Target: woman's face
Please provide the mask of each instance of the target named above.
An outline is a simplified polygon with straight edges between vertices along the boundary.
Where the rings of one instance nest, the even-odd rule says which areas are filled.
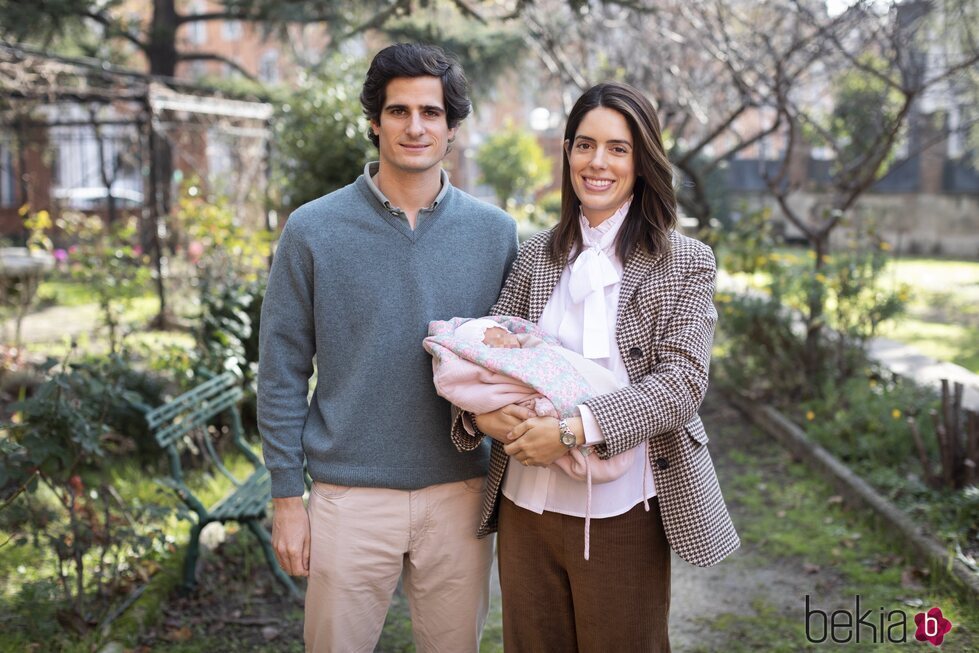
[[[627,122],[623,115],[616,111],[605,107],[597,107],[587,113],[582,120],[572,142],[566,145],[573,189],[582,206],[582,212],[593,228],[611,216],[633,193],[636,177],[632,136]]]

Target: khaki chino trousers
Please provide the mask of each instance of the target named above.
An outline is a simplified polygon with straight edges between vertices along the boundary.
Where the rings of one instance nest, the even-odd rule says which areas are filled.
[[[482,477],[465,481],[435,485],[413,491],[352,487],[320,483],[313,484],[308,507],[311,529],[310,572],[306,597],[304,636],[307,651],[315,653],[352,653],[373,651],[379,639],[391,599],[400,578],[409,604],[416,647],[419,652],[476,653],[488,610],[493,538],[476,539],[484,482]]]

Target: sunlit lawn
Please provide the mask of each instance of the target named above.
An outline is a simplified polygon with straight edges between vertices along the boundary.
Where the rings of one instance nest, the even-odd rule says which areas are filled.
[[[29,353],[63,359],[74,344],[78,352],[90,355],[101,355],[109,352],[108,338],[97,296],[92,289],[71,280],[51,279],[42,283],[37,293],[34,311],[41,311],[55,307],[72,309],[72,315],[77,315],[77,321],[91,326],[72,338],[65,336],[35,339],[28,338],[25,347]],[[159,301],[154,288],[148,286],[142,295],[123,303],[118,334],[128,349],[139,351],[158,351],[171,345],[193,348],[193,336],[186,331],[162,331],[150,330],[148,326],[159,311]],[[167,301],[178,316],[188,316],[197,310],[191,303],[195,293],[179,293],[171,290]]]
[[[918,258],[894,258],[883,271],[881,279],[884,288],[893,288],[900,284],[907,284],[912,288],[906,314],[897,320],[884,325],[879,335],[912,345],[924,354],[938,360],[952,362],[979,373],[979,261]],[[736,288],[761,288],[767,281],[767,275],[761,273],[728,275],[722,271],[719,285],[730,284]],[[785,248],[778,253],[790,255],[799,263],[807,260],[807,251],[800,248]]]
[[[949,361],[979,373],[979,261],[962,261],[915,258],[893,260],[884,274],[885,283],[908,283],[913,289],[906,316],[896,323],[886,326],[881,335],[915,346],[925,354],[940,360]]]

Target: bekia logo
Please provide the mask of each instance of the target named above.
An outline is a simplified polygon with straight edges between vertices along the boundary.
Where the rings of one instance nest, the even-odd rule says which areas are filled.
[[[908,615],[902,610],[885,611],[884,607],[862,610],[860,595],[854,595],[853,610],[839,609],[830,613],[814,607],[811,602],[811,597],[807,594],[805,598],[806,635],[808,642],[817,644],[829,641],[838,644],[867,642],[878,643],[903,643],[908,641]],[[914,637],[919,641],[926,641],[936,647],[941,646],[945,635],[953,628],[951,622],[943,616],[939,607],[933,607],[926,613],[919,613],[913,618],[917,627]]]
[[[926,641],[935,646],[941,646],[945,635],[952,629],[952,625],[950,621],[943,617],[941,609],[937,607],[933,607],[926,613],[919,613],[915,615],[914,620],[917,626],[915,637],[918,641]]]

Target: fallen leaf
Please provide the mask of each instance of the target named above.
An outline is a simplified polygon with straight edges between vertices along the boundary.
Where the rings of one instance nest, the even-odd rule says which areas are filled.
[[[808,574],[813,574],[820,573],[821,569],[820,565],[809,563],[804,563],[803,568],[804,572]]]
[[[169,631],[166,636],[169,641],[178,642],[182,642],[189,641],[192,637],[192,632],[189,626],[184,626],[184,627]]]

